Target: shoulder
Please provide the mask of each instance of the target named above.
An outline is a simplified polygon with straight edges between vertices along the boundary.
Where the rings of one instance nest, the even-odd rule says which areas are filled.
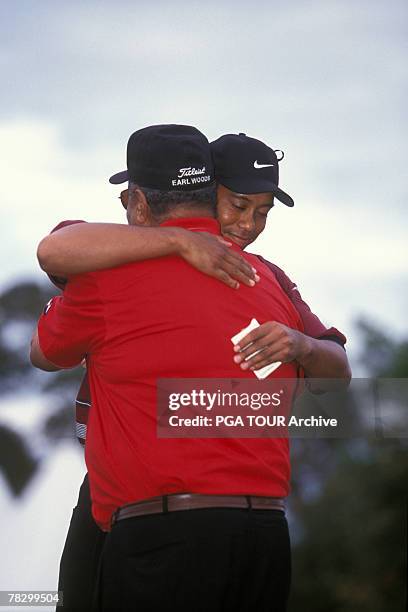
[[[86,221],[82,220],[64,220],[60,222],[50,231],[50,234],[53,233],[58,230],[68,226],[80,223],[86,223]]]
[[[282,269],[275,264],[264,259],[261,255],[255,256],[273,272],[280,286],[298,312],[302,320],[304,327],[304,333],[309,336],[319,339],[325,339],[334,341],[344,347],[347,338],[338,330],[334,327],[327,328],[320,319],[311,309],[309,305],[302,297],[297,286],[287,275]]]
[[[53,275],[47,274],[48,277],[53,284],[60,290],[64,290],[67,283],[68,282],[66,278],[60,277]],[[65,227],[76,224],[81,223],[87,223],[83,220],[63,220],[56,225],[50,232],[51,234]]]
[[[257,258],[271,270],[274,274],[280,285],[285,291],[287,293],[297,289],[297,285],[292,281],[282,269],[275,264],[267,260],[260,255],[256,255]]]

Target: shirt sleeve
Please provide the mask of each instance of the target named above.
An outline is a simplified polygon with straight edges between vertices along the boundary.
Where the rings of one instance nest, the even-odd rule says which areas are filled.
[[[47,274],[51,282],[59,289],[64,290],[65,287],[68,281],[66,278],[60,277],[53,275]],[[66,220],[61,222],[51,230],[50,234],[51,234],[60,229],[67,226],[79,223],[86,223],[82,220]]]
[[[302,320],[304,327],[304,333],[309,336],[318,339],[324,339],[333,341],[344,347],[347,340],[345,336],[338,330],[334,327],[327,328],[315,314],[311,310],[308,304],[302,298],[297,286],[289,278],[282,269],[258,255],[258,258],[271,269],[280,285],[283,290],[289,298],[299,314]]]
[[[45,358],[57,366],[63,368],[69,368],[78,365],[85,356],[93,353],[97,350],[104,338],[105,332],[105,322],[103,314],[103,303],[99,296],[97,273],[92,274],[85,274],[72,277],[66,287],[62,296],[56,296],[49,301],[39,320],[38,327],[39,344]]]

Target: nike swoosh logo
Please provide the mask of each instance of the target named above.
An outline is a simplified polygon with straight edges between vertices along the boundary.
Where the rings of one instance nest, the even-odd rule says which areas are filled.
[[[257,160],[254,163],[254,167],[255,169],[259,169],[263,168],[270,167],[274,166],[274,164],[259,164]]]

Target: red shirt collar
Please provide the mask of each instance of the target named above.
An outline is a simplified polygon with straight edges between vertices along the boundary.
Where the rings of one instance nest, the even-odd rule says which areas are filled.
[[[189,218],[172,218],[167,220],[160,224],[162,226],[168,226],[181,227],[189,230],[196,231],[203,231],[218,235],[220,234],[220,226],[217,220],[213,218],[207,217],[193,217]]]

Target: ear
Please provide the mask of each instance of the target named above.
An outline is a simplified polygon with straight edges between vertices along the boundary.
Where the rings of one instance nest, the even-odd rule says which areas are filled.
[[[152,225],[152,217],[150,209],[145,196],[141,190],[136,188],[136,189],[129,190],[128,196],[127,215],[129,224],[138,225]]]

